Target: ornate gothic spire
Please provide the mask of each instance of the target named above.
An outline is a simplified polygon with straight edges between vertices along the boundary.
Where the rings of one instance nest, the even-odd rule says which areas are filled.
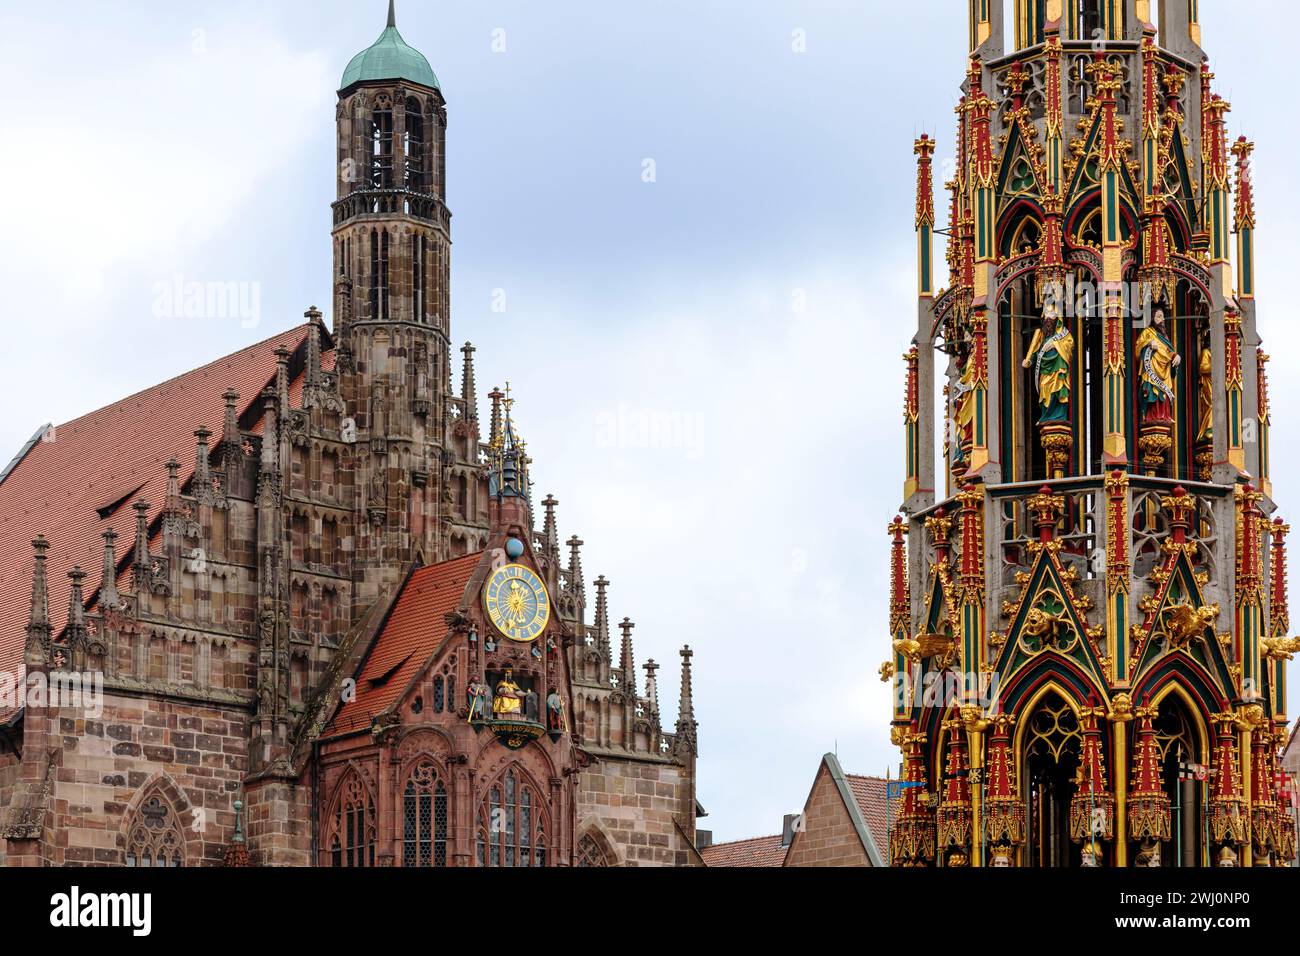
[[[632,631],[635,625],[629,618],[625,617],[619,625],[622,636],[621,642],[620,665],[624,679],[624,691],[630,699],[636,699],[636,674],[633,655]]]
[[[27,664],[42,664],[46,663],[51,637],[46,558],[49,543],[42,534],[31,543],[34,550],[34,565],[27,631],[26,658]]]
[[[463,361],[461,397],[465,407],[465,417],[467,421],[477,422],[478,418],[477,407],[477,397],[473,356],[476,350],[471,343],[466,342],[461,351],[464,357]]]
[[[99,611],[104,612],[118,603],[119,595],[116,586],[116,555],[115,551],[117,534],[110,528],[103,533],[104,546],[103,551],[103,561],[98,599]]]
[[[657,684],[657,675],[658,664],[652,659],[648,659],[644,666],[646,674],[646,697],[649,702],[651,714],[657,719],[659,712],[659,706]]]
[[[83,583],[87,575],[78,565],[68,572],[70,582],[69,605],[64,640],[71,647],[78,648],[84,645],[86,634],[86,628]]]
[[[676,748],[679,753],[686,751],[697,753],[697,725],[694,714],[691,669],[691,659],[694,654],[688,644],[681,649],[681,683],[679,695],[679,715],[675,730],[676,736]]]
[[[581,605],[585,606],[585,585],[583,575],[580,550],[584,542],[574,534],[567,542],[570,550],[570,558],[568,571],[569,579],[569,591],[575,595]]]
[[[607,595],[608,580],[602,575],[595,580],[596,593],[595,624],[597,646],[603,658],[608,660],[610,642]]]
[[[542,501],[544,508],[543,541],[543,553],[548,563],[558,568],[560,556],[555,508],[560,502],[550,494]]]
[[[209,493],[211,481],[208,440],[211,434],[208,429],[201,427],[193,433],[196,439],[195,464],[192,486],[192,494],[203,495]]]
[[[1147,704],[1136,711],[1139,720],[1136,749],[1128,803],[1130,838],[1136,840],[1158,840],[1165,841],[1170,839],[1170,799],[1163,786],[1160,753],[1153,723],[1156,709]]]
[[[947,865],[968,865],[973,823],[973,812],[969,774],[966,734],[963,722],[955,717],[944,722],[943,726],[948,732],[948,743],[943,795],[936,812],[936,830],[938,846],[941,851],[951,851]]]
[[[1102,734],[1097,719],[1105,713],[1098,708],[1085,708],[1082,712],[1082,753],[1075,792],[1071,801],[1070,816],[1070,836],[1076,842],[1113,839],[1114,827],[1114,797],[1108,786],[1104,763]]]
[[[136,516],[136,522],[133,563],[133,592],[138,595],[145,593],[150,569],[148,533],[148,512],[150,505],[142,500],[138,500],[133,506]]]
[[[1025,841],[1026,812],[1016,781],[1014,763],[1011,753],[1010,730],[1015,720],[1009,715],[1003,714],[991,718],[992,733],[988,746],[988,764],[983,837],[993,846],[995,855],[1000,844],[1007,851]]]

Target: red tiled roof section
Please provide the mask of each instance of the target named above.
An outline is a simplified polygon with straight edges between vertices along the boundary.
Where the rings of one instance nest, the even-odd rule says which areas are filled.
[[[846,774],[856,802],[867,824],[878,851],[884,857],[888,852],[888,826],[886,796],[887,782],[884,778]]]
[[[481,552],[456,558],[415,571],[404,587],[356,677],[356,697],[339,708],[325,733],[326,737],[369,727],[372,718],[390,707],[445,638],[448,630],[444,616],[461,605],[468,583],[483,556]]]
[[[782,846],[782,837],[778,834],[713,845],[703,848],[700,852],[707,867],[782,867],[786,853],[786,848]]]
[[[47,563],[51,617],[56,634],[64,626],[70,587],[67,573],[77,564],[86,572],[85,595],[88,601],[99,589],[103,559],[102,533],[110,527],[118,532],[117,557],[121,561],[133,548],[135,516],[129,505],[139,498],[152,504],[151,518],[162,505],[166,488],[166,462],[175,455],[184,482],[193,474],[196,430],[202,425],[219,438],[224,416],[223,392],[232,387],[240,393],[241,414],[273,380],[276,368],[275,350],[282,346],[295,351],[306,337],[308,325],[301,325],[58,427],[51,442],[38,442],[0,486],[0,670],[16,670],[22,658],[29,607],[33,561],[32,540],[41,533],[50,541]],[[128,495],[129,499],[105,519],[96,511]]]

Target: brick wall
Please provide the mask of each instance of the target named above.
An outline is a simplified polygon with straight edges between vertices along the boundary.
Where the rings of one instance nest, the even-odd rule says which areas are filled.
[[[220,864],[235,827],[234,805],[247,767],[247,727],[244,713],[163,700],[105,695],[103,711],[98,717],[52,715],[42,718],[48,731],[50,747],[59,747],[46,820],[43,857],[51,865],[123,865],[128,817],[135,812],[146,791],[160,793],[173,807],[184,834],[185,866]]]
[[[615,864],[631,866],[689,866],[698,863],[698,858],[682,835],[674,821],[694,837],[694,796],[690,772],[687,766],[667,761],[626,759],[601,759],[582,772],[579,792],[578,837],[592,829],[598,829],[616,856]]]
[[[825,764],[823,762],[804,810],[801,831],[796,834],[786,858],[785,866],[816,866],[820,867],[869,866],[869,860],[840,793]]]

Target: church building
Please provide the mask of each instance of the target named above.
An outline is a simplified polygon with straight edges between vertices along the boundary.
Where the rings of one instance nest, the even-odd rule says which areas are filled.
[[[948,190],[947,286],[935,287],[934,138],[917,138],[918,324],[906,361],[903,513],[888,527],[891,561],[890,654],[880,673],[893,686],[892,735],[903,756],[906,790],[892,826],[890,856],[895,865],[926,867],[1270,867],[1296,858],[1296,828],[1280,786],[1279,755],[1288,728],[1284,666],[1300,646],[1288,633],[1287,526],[1277,514],[1269,458],[1272,412],[1255,285],[1253,143],[1229,136],[1229,109],[1206,54],[1195,0],[968,0],[969,44],[952,148],[956,161]]]
[[[679,689],[676,722],[665,727],[656,661],[635,665],[631,619],[611,626],[610,581],[584,573],[581,539],[561,540],[555,497],[536,498],[512,393],[493,387],[481,409],[471,344],[459,348],[459,381],[453,382],[446,102],[429,61],[402,39],[390,1],[387,28],[347,66],[338,91],[332,323],[311,307],[303,324],[66,424],[43,428],[0,476],[0,862],[6,865],[685,866],[701,863],[695,846],[697,737],[688,646],[670,672]]]

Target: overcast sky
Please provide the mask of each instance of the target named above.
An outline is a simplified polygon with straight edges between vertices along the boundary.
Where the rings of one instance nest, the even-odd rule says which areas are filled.
[[[678,646],[693,645],[701,753],[699,795],[718,840],[780,831],[781,814],[801,809],[821,754],[835,749],[848,772],[882,774],[898,755],[888,744],[888,696],[875,671],[888,654],[885,527],[900,501],[902,361],[914,325],[913,138],[923,130],[939,137],[938,162],[952,161],[953,107],[965,68],[965,2],[854,0],[547,0],[399,0],[399,29],[432,63],[449,104],[449,204],[454,214],[453,337],[477,344],[480,395],[510,380],[539,495],[556,494],[562,533],[583,536],[587,577],[609,576],[612,616],[634,619],[637,660],[658,659],[666,724],[675,720]],[[243,1],[31,4],[0,0],[0,84],[11,92],[0,116],[0,182],[5,183],[0,258],[6,348],[0,354],[0,465],[43,423],[65,421],[296,324],[311,303],[329,312],[335,89],[346,63],[384,28],[383,0]],[[1256,139],[1259,315],[1273,365],[1275,490],[1284,507],[1300,495],[1298,343],[1284,280],[1295,272],[1300,201],[1290,169],[1298,144],[1290,82],[1298,15],[1290,2],[1201,3],[1204,34],[1221,90],[1233,103],[1229,129]],[[174,280],[248,283],[259,295],[257,320],[159,318],[155,292]]]

